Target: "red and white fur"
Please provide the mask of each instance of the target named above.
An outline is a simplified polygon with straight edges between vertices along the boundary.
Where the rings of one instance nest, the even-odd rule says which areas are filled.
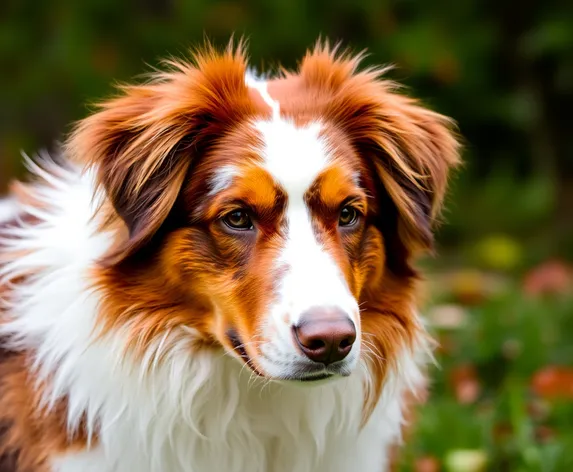
[[[208,47],[191,61],[172,61],[146,84],[122,87],[118,95],[76,126],[58,158],[26,159],[32,180],[15,184],[0,209],[0,469],[18,472],[192,472],[340,472],[344,471],[379,472],[389,467],[391,448],[399,442],[405,414],[405,399],[423,386],[429,340],[417,311],[415,256],[432,247],[432,231],[447,184],[449,169],[458,163],[458,147],[449,120],[399,93],[379,69],[358,70],[359,57],[341,54],[322,44],[306,54],[296,72],[284,71],[274,78],[258,78],[249,71],[242,45],[219,52]],[[356,340],[344,360],[312,370],[292,334],[303,313],[325,305],[345,314],[356,329]]]

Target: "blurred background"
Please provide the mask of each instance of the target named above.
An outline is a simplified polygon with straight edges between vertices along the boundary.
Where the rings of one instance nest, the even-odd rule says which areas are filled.
[[[200,44],[207,35],[217,45],[224,45],[232,33],[249,37],[251,62],[260,68],[280,63],[291,68],[319,35],[341,41],[355,50],[369,49],[365,64],[393,63],[397,67],[390,75],[433,108],[456,119],[465,141],[464,166],[453,181],[444,224],[438,234],[439,257],[420,262],[427,269],[427,313],[440,344],[429,403],[419,413],[416,429],[408,439],[400,467],[405,471],[573,471],[573,186],[573,1],[492,0],[436,1],[410,0],[123,0],[1,0],[0,11],[0,195],[11,179],[22,174],[20,153],[54,148],[75,121],[89,113],[88,105],[109,94],[113,83],[133,79],[169,55],[184,56],[189,46]]]

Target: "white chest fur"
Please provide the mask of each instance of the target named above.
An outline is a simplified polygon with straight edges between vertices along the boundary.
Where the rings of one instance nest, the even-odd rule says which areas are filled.
[[[186,363],[187,373],[173,372],[175,376],[183,375],[181,381],[173,383],[166,378],[155,378],[156,385],[140,385],[139,391],[118,393],[117,402],[111,400],[100,413],[102,419],[99,444],[89,452],[61,456],[53,464],[54,472],[203,472],[214,471],[237,472],[332,472],[354,470],[365,472],[379,472],[384,471],[388,446],[398,439],[402,418],[396,382],[385,394],[367,425],[360,431],[362,388],[359,373],[354,377],[314,387],[270,384],[263,386],[259,380],[253,381],[234,359],[223,358],[214,359],[210,353],[196,363]]]

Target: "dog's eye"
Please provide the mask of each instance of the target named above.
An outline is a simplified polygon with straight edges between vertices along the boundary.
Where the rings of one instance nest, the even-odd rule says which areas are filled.
[[[230,212],[223,217],[223,222],[231,229],[244,231],[253,229],[253,225],[252,220],[247,211],[243,210],[235,210]]]
[[[354,225],[358,218],[357,210],[350,206],[345,206],[340,210],[339,221],[339,226],[345,227]]]

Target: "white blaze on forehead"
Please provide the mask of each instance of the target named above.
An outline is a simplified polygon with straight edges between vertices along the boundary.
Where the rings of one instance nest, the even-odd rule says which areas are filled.
[[[287,269],[281,279],[276,281],[276,296],[269,307],[263,330],[267,332],[269,342],[260,348],[264,355],[258,360],[269,375],[289,375],[298,363],[306,361],[293,341],[292,326],[298,325],[303,314],[314,307],[328,306],[338,308],[345,312],[354,323],[360,338],[358,304],[350,292],[344,276],[332,255],[318,239],[313,226],[311,209],[307,206],[304,196],[320,174],[328,167],[331,159],[327,143],[320,135],[321,125],[316,123],[300,127],[280,119],[254,123],[255,128],[259,131],[263,145],[259,152],[263,158],[263,166],[287,194],[286,221],[286,237],[276,265]],[[359,358],[360,343],[356,342],[345,362],[354,366]]]
[[[245,83],[248,87],[253,89],[257,91],[260,95],[264,102],[271,108],[272,112],[273,119],[276,120],[280,118],[280,105],[277,101],[272,98],[268,92],[267,81],[257,78],[252,72],[248,72],[245,77]]]
[[[273,111],[272,119],[268,121],[259,121],[255,123],[255,127],[262,135],[264,146],[265,169],[285,188],[289,196],[302,195],[326,166],[328,162],[326,142],[319,135],[321,127],[317,122],[303,127],[297,127],[291,122],[281,119],[279,102],[271,97],[268,91],[267,81],[256,77],[253,72],[248,72],[245,78],[246,85],[258,92],[263,100]]]
[[[319,135],[321,127],[317,122],[304,127],[296,127],[292,123],[282,120],[256,122],[255,126],[261,134],[264,142],[264,167],[284,189],[288,195],[289,199],[303,198],[304,194],[314,182],[318,176],[328,165],[329,158],[326,143]]]
[[[271,310],[274,319],[278,320],[288,313],[290,324],[297,324],[302,313],[315,306],[335,306],[343,310],[357,323],[357,305],[349,290],[344,277],[333,257],[319,241],[313,227],[311,212],[304,199],[305,194],[324,170],[328,167],[331,159],[327,142],[320,136],[321,126],[318,122],[300,128],[285,120],[272,120],[255,123],[256,129],[260,132],[263,144],[261,151],[264,161],[263,166],[273,177],[287,195],[286,221],[287,225],[286,240],[277,263],[281,266],[286,265],[288,270],[279,283],[278,298]]]

